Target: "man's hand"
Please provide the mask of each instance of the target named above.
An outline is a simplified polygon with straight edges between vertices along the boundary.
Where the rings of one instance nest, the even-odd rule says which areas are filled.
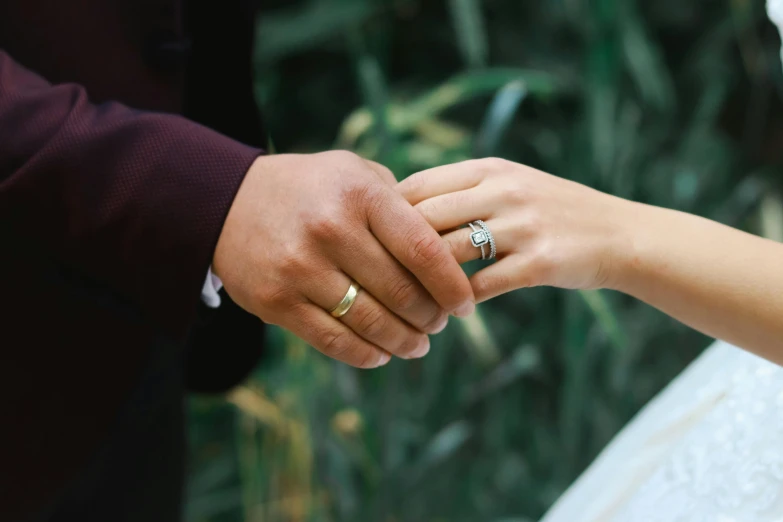
[[[391,354],[404,358],[422,357],[430,350],[426,333],[437,333],[445,327],[449,313],[463,317],[473,312],[475,300],[469,281],[443,240],[414,208],[394,191],[394,177],[386,168],[347,152],[337,151],[310,155],[279,155],[259,158],[250,169],[229,212],[214,257],[214,270],[235,302],[264,321],[287,328],[330,357],[367,369],[387,363]],[[340,302],[353,280],[362,287],[351,310],[338,320],[327,312]]]

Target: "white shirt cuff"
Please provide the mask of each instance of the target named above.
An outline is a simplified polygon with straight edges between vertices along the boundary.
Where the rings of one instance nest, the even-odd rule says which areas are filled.
[[[218,292],[223,286],[222,282],[212,271],[210,266],[202,289],[201,298],[205,305],[211,308],[218,308],[221,303],[221,298]]]

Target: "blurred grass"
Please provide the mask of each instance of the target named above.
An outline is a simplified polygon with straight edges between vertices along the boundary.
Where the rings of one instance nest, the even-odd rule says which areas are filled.
[[[256,91],[279,152],[348,148],[389,165],[401,179],[418,170],[463,159],[496,155],[519,161],[624,197],[688,211],[775,236],[782,235],[783,207],[771,187],[780,187],[781,117],[778,39],[763,18],[763,2],[576,0],[521,2],[514,0],[331,0],[285,1],[270,1],[258,24]],[[265,361],[251,381],[225,398],[193,399],[191,406],[192,473],[187,516],[191,522],[364,521],[394,522],[455,521],[518,522],[537,519],[629,418],[707,345],[710,341],[626,296],[605,292],[568,292],[541,288],[516,292],[481,306],[474,318],[453,322],[433,343],[431,354],[421,362],[394,362],[379,371],[362,372],[331,362],[288,333],[271,328]]]

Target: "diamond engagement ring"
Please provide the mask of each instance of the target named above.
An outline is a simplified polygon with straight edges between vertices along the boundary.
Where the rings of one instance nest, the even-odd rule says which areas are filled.
[[[468,224],[472,231],[470,235],[470,240],[472,245],[480,249],[481,253],[481,260],[487,260],[494,259],[496,256],[496,246],[495,241],[487,225],[480,219]],[[489,244],[489,255],[487,255],[485,247]]]

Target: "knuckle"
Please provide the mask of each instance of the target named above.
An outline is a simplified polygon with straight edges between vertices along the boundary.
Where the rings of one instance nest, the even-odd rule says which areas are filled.
[[[334,358],[338,358],[351,349],[351,345],[348,334],[341,330],[335,329],[326,333],[322,339],[323,353],[328,356]]]
[[[277,268],[282,280],[286,282],[297,281],[305,277],[310,273],[311,265],[309,257],[305,252],[308,251],[304,248],[297,248],[294,243],[289,243],[284,246],[284,250],[277,256]]]
[[[522,220],[523,228],[533,234],[540,235],[542,232],[543,221],[540,212],[531,206],[522,216]]]
[[[345,198],[355,205],[363,207],[377,205],[382,200],[384,195],[382,191],[377,188],[380,183],[375,183],[373,179],[367,182],[355,182],[345,187]]]
[[[255,300],[257,301],[265,308],[273,307],[280,304],[285,298],[285,289],[281,286],[277,287],[269,287],[261,289],[256,293]]]
[[[506,190],[505,194],[509,202],[518,206],[526,204],[531,198],[531,192],[529,188],[520,183],[515,183]]]
[[[440,236],[430,234],[415,238],[409,242],[411,250],[409,256],[412,264],[417,267],[427,270],[433,269],[439,267],[443,261],[444,248]]]
[[[433,198],[423,201],[414,207],[426,218],[436,216],[447,216],[452,214],[457,210],[463,208],[469,203],[467,194],[463,192],[454,192],[443,197]]]
[[[254,298],[261,307],[265,309],[279,309],[290,304],[293,296],[289,286],[281,284],[269,284],[258,290]]]
[[[330,151],[324,154],[328,154],[330,159],[336,163],[346,165],[350,165],[356,163],[360,161],[360,157],[356,154],[350,151],[346,150],[333,150],[335,151]]]
[[[413,308],[419,300],[419,291],[418,284],[411,279],[404,277],[398,280],[392,287],[390,291],[390,297],[395,309],[403,311]]]
[[[364,221],[372,218],[377,215],[379,219],[389,219],[384,216],[388,208],[388,190],[392,190],[376,177],[361,181],[357,181],[345,187],[343,198],[343,207],[353,210]]]
[[[303,301],[299,295],[283,284],[272,289],[268,289],[266,292],[260,293],[258,299],[262,303],[260,313],[256,314],[265,324],[287,328],[291,325],[291,320],[295,318],[301,319],[307,317],[308,312]]]
[[[356,330],[359,334],[371,339],[377,339],[383,336],[388,326],[388,319],[385,313],[377,307],[368,307],[362,311],[357,319]]]
[[[435,198],[420,202],[413,207],[417,212],[423,216],[427,221],[431,221],[433,217],[438,215],[441,211],[441,206],[437,202]]]
[[[481,159],[481,169],[485,174],[490,175],[496,175],[507,171],[513,163],[507,160],[501,158],[493,157]]]
[[[448,317],[446,313],[441,309],[437,308],[433,316],[429,321],[424,328],[424,332],[433,333],[438,330],[444,320]],[[468,297],[464,298],[467,299]]]
[[[419,172],[411,175],[406,178],[400,182],[400,187],[404,193],[413,194],[417,193],[422,187],[425,180],[425,176],[423,172]]]
[[[340,237],[341,221],[336,211],[325,210],[315,215],[311,216],[307,221],[306,225],[308,234],[319,243],[332,243]]]

